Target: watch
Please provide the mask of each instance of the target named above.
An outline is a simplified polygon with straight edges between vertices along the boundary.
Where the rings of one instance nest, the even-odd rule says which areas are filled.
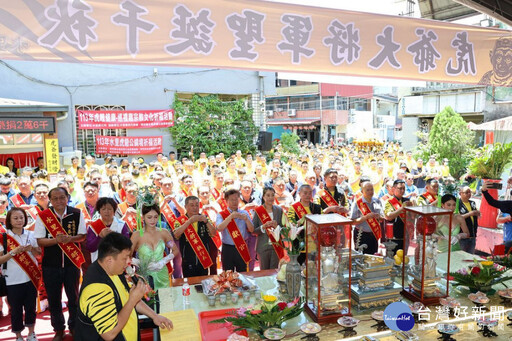
[[[12,251],[9,251],[9,254],[13,257],[17,255]]]

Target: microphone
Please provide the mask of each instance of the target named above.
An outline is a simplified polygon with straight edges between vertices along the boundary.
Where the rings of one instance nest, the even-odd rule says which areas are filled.
[[[139,279],[136,274],[134,268],[131,266],[127,266],[125,270],[128,276],[130,276],[131,279],[135,286],[138,283]]]

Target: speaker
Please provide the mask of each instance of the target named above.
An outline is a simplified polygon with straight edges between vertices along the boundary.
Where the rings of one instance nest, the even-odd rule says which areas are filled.
[[[272,147],[272,132],[260,131],[258,135],[257,143],[258,149],[258,150],[265,151],[270,151]]]

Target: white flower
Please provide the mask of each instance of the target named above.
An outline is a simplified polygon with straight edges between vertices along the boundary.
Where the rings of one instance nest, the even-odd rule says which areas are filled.
[[[272,232],[271,232],[276,242],[278,242],[280,240],[280,236],[281,226],[278,225],[277,227],[272,230]]]
[[[290,224],[290,229],[289,236],[292,241],[296,239],[298,235],[304,228],[304,226],[302,226],[298,227],[298,225],[292,224]]]

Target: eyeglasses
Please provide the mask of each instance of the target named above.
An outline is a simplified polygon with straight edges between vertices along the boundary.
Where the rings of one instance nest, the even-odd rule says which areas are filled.
[[[0,201],[0,205],[3,205],[7,203],[7,201],[3,200],[4,201]]]
[[[200,192],[199,195],[207,195],[210,193],[208,192]]]

